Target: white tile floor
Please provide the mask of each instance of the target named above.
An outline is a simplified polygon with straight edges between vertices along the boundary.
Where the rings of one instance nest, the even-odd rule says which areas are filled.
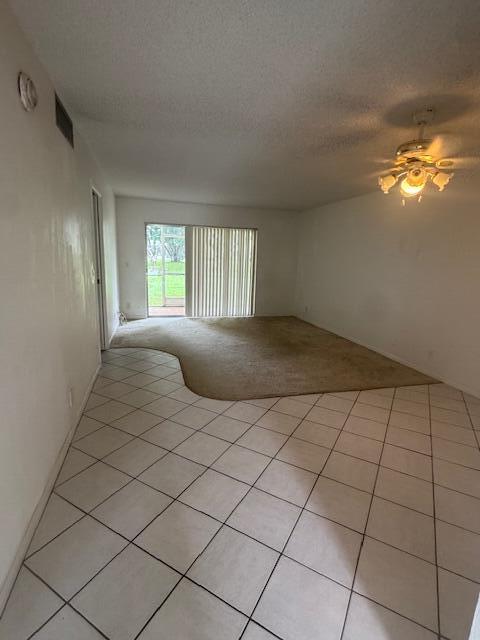
[[[0,624],[1,640],[136,640],[271,640],[390,640],[467,639],[480,584],[480,401],[443,384],[236,402],[203,399],[185,388],[177,359],[152,350],[116,349],[104,352],[104,364]]]

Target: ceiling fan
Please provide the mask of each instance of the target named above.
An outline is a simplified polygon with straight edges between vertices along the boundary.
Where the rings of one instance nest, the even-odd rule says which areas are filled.
[[[378,185],[386,195],[397,183],[402,197],[402,203],[405,207],[405,199],[414,198],[420,203],[425,188],[430,181],[442,192],[454,174],[446,171],[453,166],[453,161],[448,158],[442,157],[441,146],[439,138],[429,139],[424,136],[425,127],[431,124],[435,112],[431,107],[413,114],[414,124],[419,127],[418,137],[414,139],[401,144],[396,150],[393,168],[386,175],[378,176]]]

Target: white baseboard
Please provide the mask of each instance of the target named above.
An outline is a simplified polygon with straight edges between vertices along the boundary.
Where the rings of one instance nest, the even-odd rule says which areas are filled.
[[[69,446],[88,399],[90,393],[101,365],[99,363],[86,391],[79,412],[73,425],[68,432],[55,460],[55,462],[50,472],[44,489],[31,517],[27,527],[18,546],[14,559],[0,589],[0,616],[3,614],[7,601],[13,587],[34,534],[40,520],[42,516],[58,475],[62,466]]]
[[[465,385],[455,380],[447,378],[435,371],[427,371],[419,367],[418,364],[410,362],[402,358],[395,354],[379,349],[377,346],[361,341],[356,337],[340,333],[335,329],[323,324],[320,325],[299,314],[294,317],[335,334],[378,353],[394,361],[416,370],[423,374],[469,394],[475,397],[480,397],[479,390]]]

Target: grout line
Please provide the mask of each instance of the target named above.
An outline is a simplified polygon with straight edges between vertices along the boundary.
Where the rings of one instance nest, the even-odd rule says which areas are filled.
[[[432,464],[432,491],[433,513],[434,539],[434,548],[435,570],[436,594],[437,625],[438,632],[437,635],[438,639],[440,640],[441,627],[440,620],[440,595],[439,582],[438,559],[437,525],[436,512],[435,489],[433,461]],[[431,416],[430,419],[430,435],[432,442],[432,453],[433,451],[432,424]],[[430,401],[430,388],[428,388],[429,403]]]

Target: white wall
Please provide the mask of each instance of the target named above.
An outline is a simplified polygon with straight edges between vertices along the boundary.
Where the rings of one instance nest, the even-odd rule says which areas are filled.
[[[256,309],[257,315],[282,315],[293,313],[294,290],[296,273],[296,223],[299,215],[294,212],[169,202],[156,200],[126,197],[116,197],[120,299],[120,308],[130,319],[146,317],[147,312],[145,282],[145,223],[167,223],[258,228],[258,255]]]
[[[403,208],[398,194],[385,195],[380,192],[324,206],[301,214],[296,301],[297,314],[306,320],[368,346],[480,397],[480,230],[479,185],[472,176],[458,173],[443,193],[428,192],[420,204],[408,202]]]
[[[95,293],[91,185],[95,185],[103,195],[107,265],[107,292],[110,332],[114,326],[117,305],[116,287],[114,199],[77,131],[73,151],[54,124],[54,90],[43,68],[36,59],[4,1],[0,0],[0,40],[3,46],[0,61],[0,194],[0,287],[1,295],[0,318],[0,511],[1,515],[0,558],[0,600],[8,588],[33,514],[48,484],[62,445],[77,420],[86,393],[99,362],[99,336]],[[35,111],[29,114],[21,107],[17,93],[17,75],[20,69],[27,72],[37,85],[39,104]],[[73,407],[68,407],[68,390],[73,389]]]

